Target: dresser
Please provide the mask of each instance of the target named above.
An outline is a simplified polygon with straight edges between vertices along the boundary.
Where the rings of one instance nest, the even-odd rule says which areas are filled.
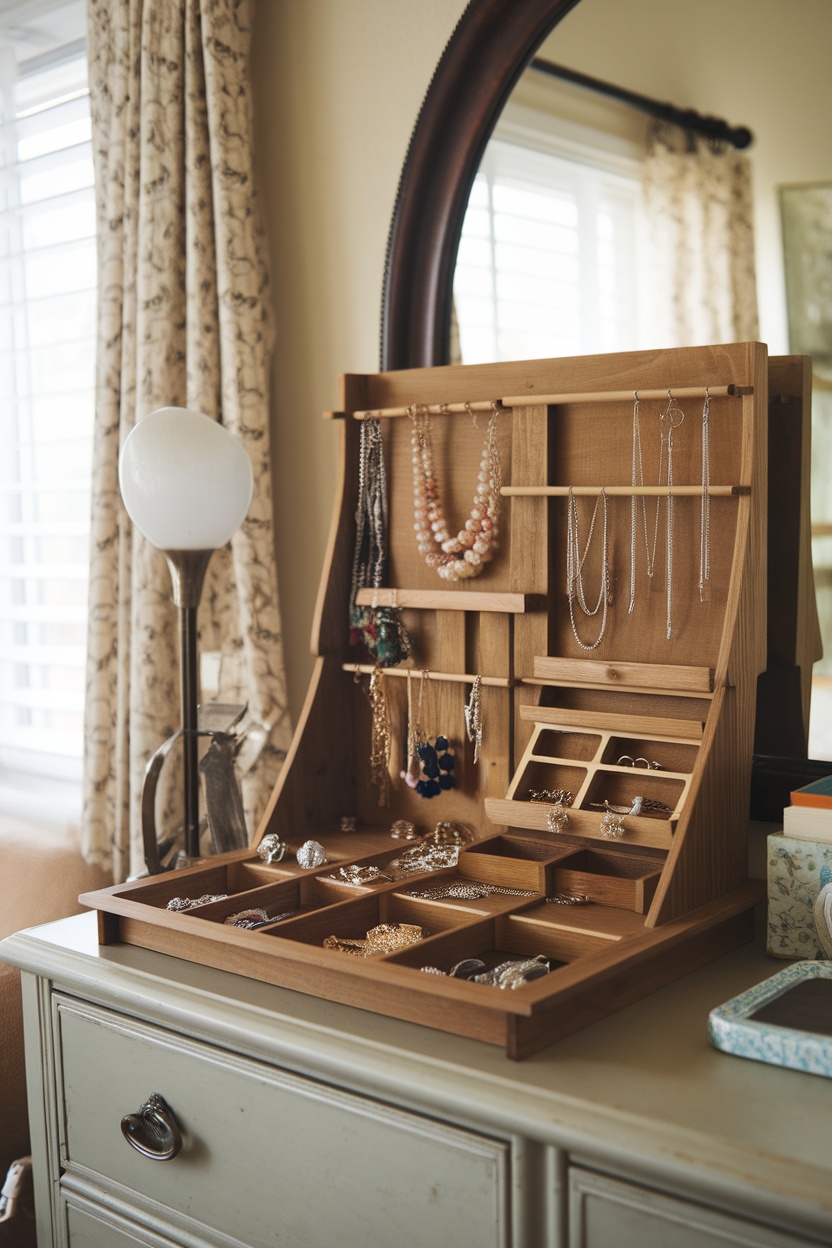
[[[492,1047],[133,947],[97,945],[95,916],[86,914],[12,936],[0,945],[0,956],[22,969],[39,1245],[78,1248],[171,1248],[569,1248],[781,1248],[832,1243],[832,1081],[726,1055],[709,1047],[707,1011],[781,968],[752,944],[517,1064]],[[165,1161],[141,1155],[125,1139],[120,1123],[156,1093],[165,1099],[182,1133],[182,1151]]]

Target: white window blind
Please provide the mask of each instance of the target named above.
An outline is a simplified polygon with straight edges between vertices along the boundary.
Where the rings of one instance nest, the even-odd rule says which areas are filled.
[[[639,178],[497,139],[490,142],[473,186],[463,227],[455,274],[454,295],[463,363],[570,355],[631,349],[639,346],[641,315],[638,303],[637,269],[639,249],[641,189]]]
[[[43,778],[76,782],[80,779],[85,671],[91,454],[93,415],[96,258],[93,178],[82,0],[55,4],[0,4],[0,491],[0,809],[13,807],[14,792],[26,789],[26,777],[38,776],[35,791],[43,792]]]

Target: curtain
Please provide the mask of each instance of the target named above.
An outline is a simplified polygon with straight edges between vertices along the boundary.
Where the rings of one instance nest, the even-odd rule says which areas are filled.
[[[200,650],[219,653],[219,700],[249,704],[251,717],[265,727],[259,758],[243,780],[243,799],[250,830],[266,804],[288,746],[290,736],[273,547],[268,408],[268,373],[271,336],[265,240],[252,187],[251,104],[247,75],[251,8],[249,0],[88,0],[88,46],[97,206],[99,296],[84,779],[83,849],[86,858],[112,869],[117,882],[142,869],[140,796],[147,759],[180,724],[178,624],[166,562],[130,525],[121,503],[117,470],[119,447],[136,421],[161,405],[186,406],[221,420],[249,452],[254,472],[254,497],[246,520],[229,545],[212,558],[199,612]],[[160,818],[167,829],[181,824],[181,786],[168,783]]]
[[[719,148],[677,127],[659,123],[651,127],[644,173],[644,187],[650,267],[649,279],[653,298],[656,345],[663,347],[755,340],[759,334],[754,255],[750,162],[732,147]]]

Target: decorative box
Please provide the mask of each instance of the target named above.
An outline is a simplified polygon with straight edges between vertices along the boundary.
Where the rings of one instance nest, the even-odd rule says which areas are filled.
[[[767,839],[767,876],[768,898],[767,951],[771,956],[788,959],[811,959],[825,956],[818,938],[813,913],[813,907],[821,888],[832,881],[832,843],[814,842],[784,835],[771,834]]]

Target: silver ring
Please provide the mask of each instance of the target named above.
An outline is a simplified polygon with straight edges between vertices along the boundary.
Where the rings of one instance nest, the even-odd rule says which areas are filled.
[[[327,860],[326,851],[320,843],[314,840],[306,840],[297,851],[296,858],[299,866],[305,869],[313,869],[325,864]]]
[[[256,851],[265,864],[270,864],[281,861],[287,852],[288,847],[276,833],[270,833],[262,838]]]

